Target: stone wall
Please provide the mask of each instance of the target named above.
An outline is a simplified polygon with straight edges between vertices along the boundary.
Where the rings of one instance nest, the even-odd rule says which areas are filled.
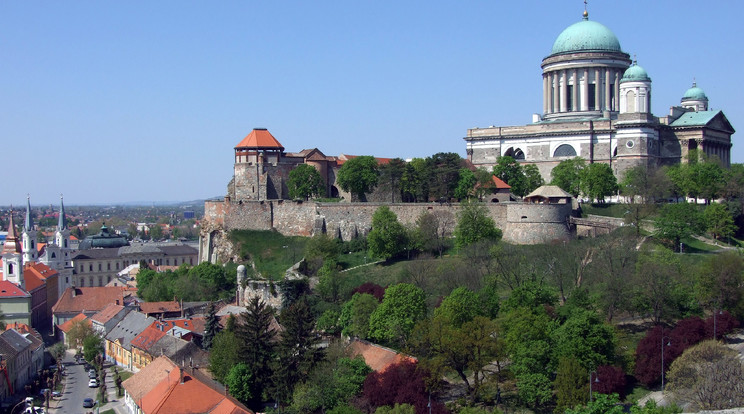
[[[461,207],[457,204],[419,203],[333,203],[299,202],[286,200],[246,201],[235,202],[228,199],[222,201],[206,201],[205,206],[205,215],[200,243],[200,261],[224,261],[235,257],[234,248],[223,245],[230,242],[226,234],[235,229],[266,230],[274,229],[282,234],[290,236],[310,236],[320,233],[326,233],[346,241],[368,234],[371,228],[373,214],[382,205],[388,206],[397,216],[399,221],[405,225],[414,225],[418,217],[425,212],[439,215],[443,233],[451,235],[456,225],[456,218]],[[521,244],[533,244],[569,239],[571,235],[568,219],[571,214],[571,204],[490,203],[485,205],[496,226],[502,230],[504,241]]]

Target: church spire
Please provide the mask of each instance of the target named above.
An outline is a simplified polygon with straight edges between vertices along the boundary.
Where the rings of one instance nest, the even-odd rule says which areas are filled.
[[[24,230],[28,232],[28,231],[32,230],[33,226],[33,223],[31,215],[30,198],[29,194],[28,196],[27,194],[27,203],[25,221],[24,226]]]
[[[10,253],[21,253],[21,247],[20,243],[18,239],[18,235],[14,224],[13,217],[13,210],[11,205],[9,217],[9,221],[8,232],[4,246],[2,252],[3,254]]]
[[[66,227],[66,219],[63,200],[63,196],[61,193],[60,198],[60,208],[58,226],[58,230],[60,231],[65,229]]]

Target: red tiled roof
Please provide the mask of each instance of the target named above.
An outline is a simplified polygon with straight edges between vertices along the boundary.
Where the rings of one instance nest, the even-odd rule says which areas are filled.
[[[63,331],[63,332],[67,333],[69,330],[76,323],[74,322],[83,321],[88,321],[86,322],[90,325],[92,324],[85,314],[81,313],[79,313],[79,314],[63,323],[63,324],[57,326],[59,330]]]
[[[0,283],[0,297],[26,297],[30,296],[30,294],[13,283],[3,279]]]
[[[338,166],[342,166],[345,162],[358,157],[360,156],[352,155],[348,155],[342,154],[337,158],[336,162]],[[386,158],[374,157],[374,158],[377,162],[378,165],[385,165],[389,163],[393,158]]]
[[[119,313],[120,311],[124,309],[124,306],[120,304],[118,305],[114,303],[108,305],[100,311],[95,314],[91,316],[91,320],[104,324]]]
[[[499,178],[493,174],[492,179],[494,180],[492,180],[494,184],[497,189],[508,189],[512,188],[509,185]]]
[[[175,301],[164,301],[162,302],[144,302],[140,303],[140,311],[145,314],[150,315],[148,314],[167,312],[181,312],[181,306],[179,302]]]
[[[159,330],[154,324],[149,326],[133,339],[131,342],[132,345],[144,350],[147,350],[155,343],[161,338],[166,335],[166,332]]]
[[[237,149],[271,149],[284,150],[284,147],[265,129],[255,128],[234,148]]]
[[[244,407],[235,400],[202,381],[197,375],[193,375],[186,369],[178,369],[172,368],[165,377],[135,402],[145,414],[154,414],[177,413],[183,414],[200,413],[236,413],[251,414],[251,411]],[[132,380],[145,371],[146,367],[140,373],[133,375]]]
[[[168,319],[157,321],[152,324],[155,326],[162,326],[165,332],[169,330],[176,326],[190,331],[198,334],[203,335],[205,330],[206,318],[204,317],[193,317],[189,318],[173,319]]]
[[[375,371],[379,372],[383,371],[393,364],[408,360],[416,363],[416,358],[401,354],[391,349],[365,341],[357,339],[352,339],[347,349],[349,350],[352,356],[361,355],[364,359],[366,364]]]
[[[85,311],[92,312],[96,312],[101,310],[111,303],[115,303],[124,304],[124,298],[132,291],[126,287],[79,287],[77,288],[67,288],[52,309],[54,313],[65,312],[80,312]],[[75,296],[72,295],[75,291]]]
[[[24,277],[26,289],[31,291],[46,283],[47,278],[58,275],[57,271],[42,263],[35,263],[26,266],[24,269]]]

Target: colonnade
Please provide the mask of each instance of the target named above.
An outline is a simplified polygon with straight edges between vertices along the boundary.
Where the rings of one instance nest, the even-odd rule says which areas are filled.
[[[564,112],[619,110],[619,83],[624,70],[610,67],[594,67],[592,68],[578,68],[557,70],[543,73],[543,113],[547,115]]]

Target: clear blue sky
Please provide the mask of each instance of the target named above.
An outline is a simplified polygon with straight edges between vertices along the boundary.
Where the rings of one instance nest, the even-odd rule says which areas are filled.
[[[472,126],[529,124],[532,113],[541,112],[541,63],[561,30],[582,18],[582,0],[456,1],[245,1],[0,1],[0,129],[3,170],[0,205],[23,205],[28,192],[33,204],[57,203],[61,192],[67,204],[184,200],[224,195],[232,173],[233,147],[255,127],[267,127],[289,152],[316,147],[328,155],[349,154],[388,157],[424,157],[442,151],[465,154],[464,134]],[[589,1],[590,18],[608,26],[618,36],[623,50],[637,58],[653,80],[652,111],[658,116],[667,114],[695,79],[709,97],[711,108],[723,110],[735,128],[744,132],[743,29],[744,2],[734,0],[713,2],[693,1]],[[744,162],[744,143],[740,143],[735,133],[732,162]]]

